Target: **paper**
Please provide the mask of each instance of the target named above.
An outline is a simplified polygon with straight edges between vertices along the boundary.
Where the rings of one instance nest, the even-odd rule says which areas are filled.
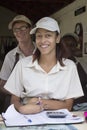
[[[16,111],[16,109],[15,109],[13,104],[11,105],[10,105],[5,113],[2,113],[2,117],[6,120],[4,120],[6,126],[22,126],[35,125],[50,124],[64,124],[75,123],[79,123],[84,121],[84,118],[80,117],[73,117],[71,113],[66,109],[55,110],[59,112],[63,112],[68,115],[64,118],[49,118],[46,113],[48,111],[44,111],[40,113],[34,114],[24,115]]]

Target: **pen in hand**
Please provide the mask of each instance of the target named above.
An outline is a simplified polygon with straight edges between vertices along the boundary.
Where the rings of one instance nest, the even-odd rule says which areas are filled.
[[[38,97],[38,100],[36,104],[39,105],[41,105],[42,104],[41,99],[41,97]]]
[[[41,99],[40,95],[38,98],[38,102],[37,100],[36,105],[39,105],[42,112],[44,110]]]

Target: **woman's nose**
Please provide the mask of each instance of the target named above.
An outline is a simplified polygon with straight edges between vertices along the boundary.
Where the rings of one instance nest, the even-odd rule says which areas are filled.
[[[41,39],[41,40],[43,44],[46,40],[45,35],[44,37],[43,35]]]

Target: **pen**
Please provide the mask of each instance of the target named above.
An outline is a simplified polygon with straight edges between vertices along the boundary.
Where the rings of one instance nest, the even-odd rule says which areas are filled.
[[[30,122],[31,124],[32,120],[28,118],[28,117],[24,115],[24,119],[25,117],[28,121],[29,122]]]
[[[41,97],[38,97],[38,100],[36,104],[39,105],[41,105]]]
[[[43,111],[44,109],[42,105],[41,97],[39,95],[38,100],[36,103],[36,105],[39,105],[40,106],[40,110]]]

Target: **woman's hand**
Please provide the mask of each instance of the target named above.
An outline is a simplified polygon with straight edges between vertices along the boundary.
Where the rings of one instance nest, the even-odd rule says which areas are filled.
[[[33,114],[41,112],[43,109],[42,105],[32,104],[25,104],[27,105],[23,105],[19,108],[19,112],[23,114]]]
[[[38,104],[38,100],[39,102],[38,98],[33,98],[29,99],[27,104],[23,105],[22,103],[21,105],[20,98],[14,95],[12,95],[11,101],[12,105],[13,103],[15,107],[17,111],[18,111],[23,114],[31,114],[38,113],[42,111],[43,111],[43,104],[41,103],[42,104]]]
[[[38,100],[38,98],[29,98],[27,102],[27,104],[37,104]]]

